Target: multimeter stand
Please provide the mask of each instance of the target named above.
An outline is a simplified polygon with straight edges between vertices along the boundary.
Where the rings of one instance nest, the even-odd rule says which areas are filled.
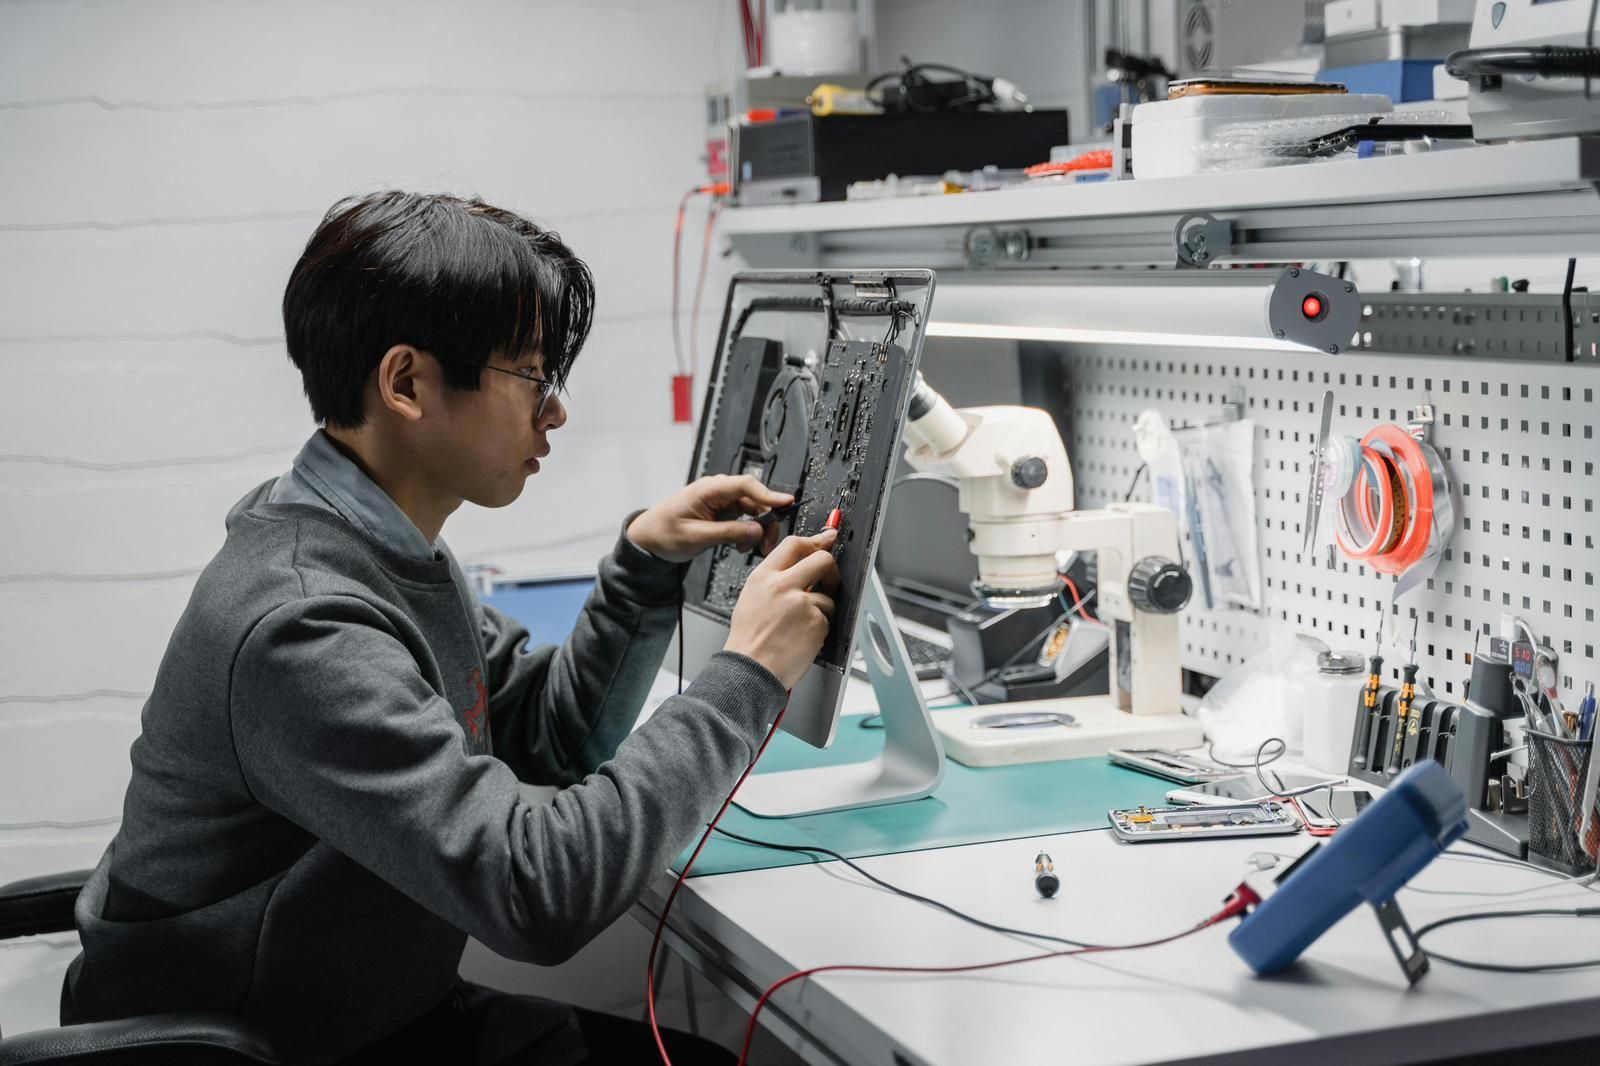
[[[1410,985],[1414,985],[1429,970],[1429,961],[1405,918],[1397,900],[1392,897],[1385,902],[1370,904],[1393,953]],[[1403,935],[1405,943],[1403,947],[1399,937]]]

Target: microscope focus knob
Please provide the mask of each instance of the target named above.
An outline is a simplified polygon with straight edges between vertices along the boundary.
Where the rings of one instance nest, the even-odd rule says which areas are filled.
[[[1010,470],[1011,481],[1018,487],[1028,490],[1036,489],[1044,484],[1048,476],[1048,468],[1044,459],[1036,456],[1025,456],[1014,461]]]
[[[1171,614],[1180,611],[1190,600],[1193,589],[1192,578],[1182,566],[1162,557],[1150,556],[1139,561],[1130,572],[1127,584],[1129,596],[1136,608],[1154,613]]]

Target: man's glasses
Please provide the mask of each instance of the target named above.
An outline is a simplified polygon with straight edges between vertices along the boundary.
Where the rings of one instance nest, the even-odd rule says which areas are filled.
[[[534,414],[536,420],[543,416],[550,397],[557,389],[556,383],[537,374],[533,367],[527,366],[509,370],[475,361],[435,355],[436,358],[445,358],[451,361],[473,366],[513,376],[535,387],[539,391]]]

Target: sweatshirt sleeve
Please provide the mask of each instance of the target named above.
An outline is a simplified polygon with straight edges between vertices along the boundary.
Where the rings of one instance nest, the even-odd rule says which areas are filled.
[[[760,737],[784,704],[783,689],[766,669],[737,653],[719,653],[683,695],[668,700],[648,724],[619,744],[614,758],[545,805],[524,802],[512,772],[496,757],[468,754],[455,713],[424,679],[401,631],[374,605],[354,597],[328,596],[296,600],[269,613],[246,638],[236,657],[228,707],[241,770],[254,798],[358,863],[434,913],[508,958],[543,964],[561,962],[618,917],[707,821],[753,755]]]
[[[596,584],[565,644],[526,648],[527,629],[492,607],[480,604],[479,626],[488,667],[489,721],[494,750],[524,782],[543,785],[566,785],[582,778],[610,758],[631,730],[658,671],[674,628],[682,567],[658,559],[631,542],[624,532],[613,551],[599,565]]]

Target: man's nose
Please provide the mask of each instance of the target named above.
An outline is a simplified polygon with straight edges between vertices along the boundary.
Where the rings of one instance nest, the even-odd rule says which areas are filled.
[[[562,397],[558,393],[552,392],[548,397],[543,411],[537,421],[538,429],[542,432],[546,432],[563,427],[568,420],[568,413]]]

